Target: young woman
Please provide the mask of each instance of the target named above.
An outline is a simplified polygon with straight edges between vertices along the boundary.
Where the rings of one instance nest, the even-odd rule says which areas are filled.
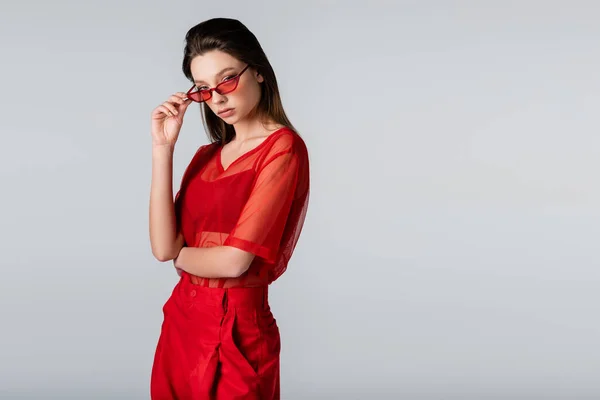
[[[268,288],[286,269],[300,235],[308,206],[309,190],[309,162],[306,145],[287,118],[283,108],[274,71],[255,36],[240,22],[234,19],[216,18],[199,23],[187,32],[182,71],[193,84],[189,91],[175,93],[152,111],[152,180],[150,200],[150,237],[153,255],[160,261],[172,260],[181,278],[163,307],[164,318],[154,358],[150,387],[152,399],[280,399],[280,339],[278,326],[269,306]],[[184,173],[179,190],[173,200],[172,177],[173,152],[188,106],[193,102],[201,103],[204,124],[210,138],[210,144],[200,146]]]

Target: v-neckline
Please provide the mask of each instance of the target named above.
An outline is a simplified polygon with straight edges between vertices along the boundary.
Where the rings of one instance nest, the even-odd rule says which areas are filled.
[[[266,137],[263,141],[253,148],[247,151],[236,158],[225,168],[222,162],[222,155],[221,155],[224,145],[220,146],[217,152],[216,159],[217,166],[220,172],[220,173],[224,173],[228,171],[234,164],[253,153],[257,151],[269,141],[275,135],[288,128],[284,126],[274,131]]]

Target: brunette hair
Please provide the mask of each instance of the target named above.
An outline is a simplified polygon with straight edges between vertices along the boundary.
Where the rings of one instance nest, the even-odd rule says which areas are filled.
[[[182,67],[184,75],[192,82],[194,81],[190,68],[192,60],[198,56],[214,50],[222,51],[247,64],[263,76],[264,80],[261,84],[261,98],[255,111],[258,118],[264,121],[268,119],[295,131],[284,110],[274,70],[256,37],[245,25],[238,20],[227,18],[213,18],[202,22],[189,29],[185,37],[185,46]],[[235,136],[234,128],[215,115],[207,104],[202,104],[203,123],[211,142],[229,143]]]

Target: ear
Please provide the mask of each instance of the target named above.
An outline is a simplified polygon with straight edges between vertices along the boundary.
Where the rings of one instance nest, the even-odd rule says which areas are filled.
[[[255,76],[257,81],[257,82],[262,83],[264,81],[264,77],[259,73],[257,71]]]

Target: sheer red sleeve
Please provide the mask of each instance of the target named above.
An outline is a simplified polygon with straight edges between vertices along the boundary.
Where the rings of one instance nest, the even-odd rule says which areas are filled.
[[[308,157],[303,141],[290,135],[283,135],[270,150],[258,169],[252,190],[236,224],[223,244],[250,252],[274,265],[272,280],[279,276],[285,269],[299,237],[307,210],[309,182]]]

